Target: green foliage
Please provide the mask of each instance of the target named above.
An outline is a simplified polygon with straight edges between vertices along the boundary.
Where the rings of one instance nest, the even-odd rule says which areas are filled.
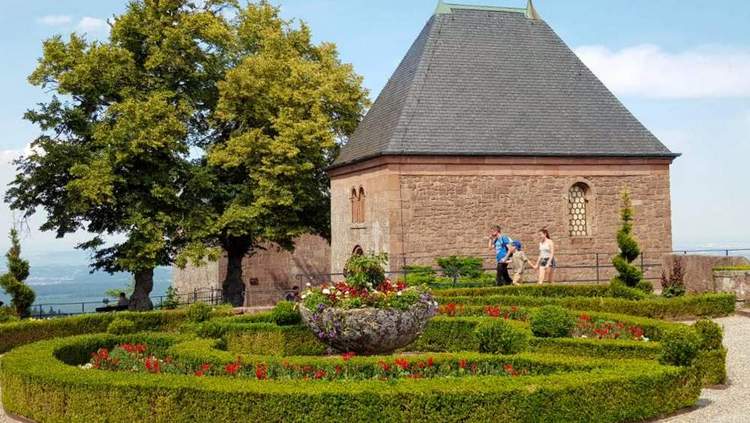
[[[11,298],[11,306],[15,309],[15,313],[19,316],[23,317],[29,315],[30,309],[36,297],[34,291],[24,283],[29,274],[29,263],[20,257],[21,252],[21,248],[17,230],[13,227],[10,231],[10,236],[11,246],[6,254],[8,271],[0,277],[0,286]]]
[[[533,284],[533,285],[489,287],[483,288],[467,288],[445,289],[435,292],[436,295],[442,298],[463,296],[484,297],[492,295],[513,296],[540,297],[558,298],[563,297],[614,297],[635,300],[643,299],[647,297],[643,292],[635,289],[626,287],[621,284],[615,286],[613,290],[613,285],[555,285],[549,284],[541,285]]]
[[[638,421],[669,413],[694,404],[700,394],[700,382],[691,368],[662,366],[646,361],[595,360],[572,357],[560,358],[521,354],[510,357],[465,353],[435,357],[436,365],[451,364],[454,369],[460,359],[490,363],[507,363],[517,368],[528,368],[531,375],[518,378],[503,376],[446,378],[417,380],[403,379],[388,384],[386,391],[381,381],[368,379],[337,383],[292,380],[264,381],[162,374],[148,377],[127,372],[82,371],[65,363],[77,363],[98,346],[147,339],[138,335],[120,338],[95,336],[48,341],[11,352],[2,359],[3,404],[7,411],[37,421],[144,421],[150,419],[160,421],[283,421],[306,420],[327,421],[356,420],[402,421],[421,420],[444,421],[524,421],[531,415],[540,421],[589,421],[593,415],[600,422]],[[219,364],[236,358],[224,352],[211,349],[211,342],[187,342],[184,349],[165,340],[161,343],[175,353],[196,351],[211,363]],[[355,357],[344,367],[357,372],[377,371],[379,360],[391,360],[398,356],[386,357]],[[336,365],[339,358],[285,358],[292,365]],[[428,355],[406,356],[409,361],[427,360]],[[271,368],[282,361],[271,358],[263,358]],[[55,406],[64,400],[65,407]]]
[[[672,262],[672,268],[668,278],[665,271],[663,271],[661,276],[662,292],[662,296],[669,298],[678,297],[684,295],[686,292],[686,288],[683,281],[684,277],[682,265],[682,260],[674,255]]]
[[[375,289],[386,279],[384,267],[388,260],[387,253],[378,253],[370,252],[362,255],[354,254],[346,261],[345,268],[346,280],[349,285],[360,289],[364,288]]]
[[[479,278],[482,274],[482,258],[470,257],[448,256],[450,257],[441,257],[436,259],[436,263],[441,269],[445,276],[454,280],[454,281],[461,277],[470,278]]]
[[[271,312],[271,320],[278,325],[284,326],[285,325],[298,325],[301,321],[301,316],[295,303],[286,301],[280,301],[275,306]]]
[[[646,281],[642,281],[634,288],[628,287],[617,278],[614,278],[609,285],[609,296],[616,298],[621,298],[634,300],[638,300],[643,299],[647,297],[647,291],[637,288],[645,282],[647,284],[649,283]]]
[[[523,351],[527,349],[530,337],[528,330],[522,330],[515,327],[503,320],[497,319],[483,321],[475,329],[479,345],[479,351],[484,353],[505,354],[515,354]]]
[[[640,255],[640,249],[637,242],[632,234],[633,228],[633,217],[634,213],[629,192],[626,190],[622,192],[622,202],[621,217],[622,225],[617,234],[617,244],[621,252],[611,260],[618,274],[613,281],[618,281],[629,287],[636,287],[643,277],[642,271],[631,263]]]
[[[739,265],[737,266],[721,266],[715,267],[711,270],[716,271],[750,271],[750,265]]]
[[[467,306],[474,305],[499,305],[529,307],[537,307],[547,305],[557,305],[574,310],[581,310],[600,311],[663,319],[689,319],[697,317],[719,317],[734,314],[736,298],[735,294],[719,293],[708,293],[697,295],[691,295],[675,298],[649,298],[641,300],[630,300],[621,298],[563,297],[548,297],[513,295],[459,296],[443,297],[438,295],[436,299],[440,304],[455,303]]]
[[[131,280],[125,287],[118,289],[117,288],[109,289],[105,291],[105,296],[116,299],[119,298],[120,293],[125,293],[126,297],[130,297],[134,291],[135,281]]]
[[[161,307],[168,310],[175,309],[179,306],[179,299],[177,294],[177,290],[171,286],[166,288],[166,295],[164,299],[161,304]]]
[[[194,303],[187,307],[187,317],[190,322],[198,323],[206,321],[210,318],[212,309],[211,306],[199,301]]]
[[[408,265],[410,266],[403,266],[402,270],[405,283],[411,286],[427,284],[428,285],[434,284],[436,281],[436,272],[432,267],[428,266]]]
[[[700,350],[713,350],[722,348],[722,343],[723,335],[721,327],[716,323],[708,319],[700,319],[692,325],[696,332],[699,336],[701,341],[700,346]]]
[[[705,387],[721,384],[725,384],[727,381],[726,356],[727,350],[724,348],[709,350],[703,350],[699,351],[693,365],[702,377],[702,385]]]
[[[18,320],[18,318],[13,308],[9,306],[0,306],[0,324],[4,323]]]
[[[647,294],[649,294],[653,293],[654,289],[653,285],[650,281],[644,280],[640,280],[642,281],[638,282],[635,288]]]
[[[121,335],[133,333],[137,331],[136,324],[131,320],[123,318],[115,318],[107,327],[107,333],[115,335]]]
[[[530,321],[530,327],[533,334],[538,337],[568,337],[575,325],[575,319],[568,310],[558,306],[549,305],[538,308],[531,316]]]
[[[692,328],[679,326],[672,328],[664,333],[661,340],[662,348],[662,353],[660,357],[660,363],[682,366],[688,366],[692,364],[698,353],[701,342],[700,338]]]

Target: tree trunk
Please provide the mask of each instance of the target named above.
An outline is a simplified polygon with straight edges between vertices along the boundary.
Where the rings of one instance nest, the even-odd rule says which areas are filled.
[[[134,311],[145,311],[154,309],[149,296],[153,288],[153,268],[145,270],[134,272],[135,284],[134,291],[129,301],[128,308]]]
[[[251,246],[250,242],[241,238],[233,238],[224,243],[224,247],[227,253],[227,270],[226,277],[222,284],[224,302],[228,303],[236,307],[240,307],[244,305],[245,287],[243,276],[242,261],[249,251]]]

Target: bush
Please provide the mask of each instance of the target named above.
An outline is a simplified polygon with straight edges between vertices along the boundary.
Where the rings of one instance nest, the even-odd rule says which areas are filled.
[[[692,325],[700,339],[700,349],[705,351],[723,348],[722,347],[722,342],[723,336],[721,327],[716,323],[707,319],[701,319]]]
[[[386,278],[384,268],[389,258],[386,253],[369,253],[360,255],[356,254],[351,256],[347,261],[344,268],[344,273],[348,284],[358,288],[377,288]]]
[[[515,328],[503,320],[496,319],[492,319],[480,323],[475,330],[477,339],[479,343],[479,351],[484,353],[505,354],[515,354],[524,351],[528,346],[530,335],[528,331]]]
[[[451,256],[447,257],[436,258],[436,262],[446,277],[456,280],[461,277],[468,278],[480,278],[483,272],[482,269],[482,259],[475,257],[468,257]]]
[[[187,317],[189,321],[197,323],[203,322],[209,319],[212,311],[210,306],[202,302],[196,302],[187,307]]]
[[[695,331],[689,327],[675,327],[665,332],[661,339],[662,349],[662,353],[660,357],[660,363],[682,366],[688,366],[692,364],[698,353],[701,341]]]
[[[530,325],[532,333],[536,336],[541,337],[568,337],[576,323],[574,317],[564,308],[557,306],[550,305],[541,307],[532,314],[530,320]]]
[[[616,298],[621,298],[634,300],[638,300],[643,299],[647,297],[645,291],[637,288],[632,288],[627,286],[618,279],[614,278],[609,285],[609,293],[611,297]],[[643,282],[642,280],[639,284]]]
[[[672,268],[669,278],[663,270],[661,277],[662,291],[662,296],[669,298],[678,297],[684,295],[686,292],[686,288],[683,281],[684,277],[681,259],[673,255],[672,264]]]
[[[636,300],[648,298],[648,296],[642,292],[636,289],[627,287],[622,284],[617,285],[617,289],[613,289],[611,285],[550,285],[552,284],[540,285],[535,284],[531,285],[490,287],[480,288],[463,288],[445,289],[435,293],[437,297],[455,297],[460,296],[483,297],[494,295],[540,297],[560,298],[565,297],[615,297]],[[488,274],[491,277],[494,284],[494,275]]]
[[[6,306],[0,306],[0,323],[10,322],[13,321],[17,321],[18,319],[12,307]]]
[[[557,305],[574,310],[589,311],[600,311],[663,319],[689,319],[702,316],[715,317],[731,315],[735,312],[736,295],[728,293],[712,293],[696,295],[691,295],[675,298],[649,298],[637,301],[620,298],[559,297],[547,297],[512,295],[462,296],[443,296],[440,292],[436,299],[441,304],[451,303],[468,305],[510,305],[532,307],[548,305]]]
[[[645,280],[641,280],[636,286],[635,288],[647,294],[649,294],[653,293],[654,289],[653,284],[649,281]]]
[[[444,421],[527,421],[532,414],[537,421],[591,421],[593,417],[600,422],[641,421],[694,405],[700,393],[699,381],[691,367],[665,367],[652,362],[539,357],[521,354],[508,358],[498,356],[482,357],[465,353],[456,356],[436,357],[435,365],[449,364],[454,368],[460,359],[481,360],[480,367],[495,360],[508,360],[516,368],[529,368],[531,376],[512,377],[504,376],[425,379],[400,379],[386,385],[378,380],[357,380],[344,383],[291,380],[263,381],[224,377],[205,377],[165,374],[153,376],[127,372],[84,371],[56,360],[63,350],[69,359],[84,359],[98,345],[111,345],[129,338],[89,336],[70,339],[58,339],[20,348],[3,357],[1,375],[3,382],[3,405],[8,412],[37,421],[341,421],[406,421],[421,420]],[[356,371],[377,370],[380,359],[391,361],[398,356],[382,357],[356,357],[347,363],[335,358],[287,359],[293,365],[327,363],[331,367],[337,364]],[[235,360],[234,356],[218,350],[210,350],[202,357]],[[428,358],[421,355],[404,357],[411,363]],[[271,366],[280,362],[264,359]],[[210,348],[210,342],[203,342],[203,348]]]
[[[117,335],[121,335],[133,333],[137,331],[135,323],[131,320],[120,318],[115,318],[107,327],[107,332],[111,334]]]
[[[295,303],[286,301],[281,301],[276,304],[271,313],[271,320],[278,325],[295,325],[301,323],[301,316],[297,308]]]
[[[412,285],[433,284],[436,280],[435,270],[428,266],[409,265],[402,268],[405,283]]]
[[[611,282],[620,282],[629,287],[635,287],[641,281],[643,276],[642,271],[631,263],[641,254],[637,241],[632,235],[634,210],[633,210],[629,192],[626,190],[622,192],[622,200],[621,219],[622,225],[617,234],[617,242],[620,252],[612,260],[613,265],[619,274]]]

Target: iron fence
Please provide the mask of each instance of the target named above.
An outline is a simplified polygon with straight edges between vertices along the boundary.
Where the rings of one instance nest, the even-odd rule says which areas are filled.
[[[32,305],[30,317],[41,318],[59,317],[93,313],[100,311],[117,311],[118,307],[116,306],[117,300],[111,300],[105,298],[100,301],[89,301],[54,303],[42,303]],[[175,294],[173,304],[168,304],[170,301],[167,295],[152,296],[150,297],[155,309],[163,309],[166,305],[173,306],[188,305],[199,301],[212,305],[220,305],[223,301],[223,290],[214,288],[205,288],[203,289],[195,289],[191,292]]]

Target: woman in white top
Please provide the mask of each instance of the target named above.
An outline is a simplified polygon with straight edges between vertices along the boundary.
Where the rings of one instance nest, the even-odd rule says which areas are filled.
[[[549,233],[547,229],[542,229],[538,232],[540,241],[539,246],[539,257],[537,261],[537,266],[539,274],[538,284],[543,284],[545,280],[553,284],[554,274],[554,270],[556,266],[554,242],[550,238]]]

